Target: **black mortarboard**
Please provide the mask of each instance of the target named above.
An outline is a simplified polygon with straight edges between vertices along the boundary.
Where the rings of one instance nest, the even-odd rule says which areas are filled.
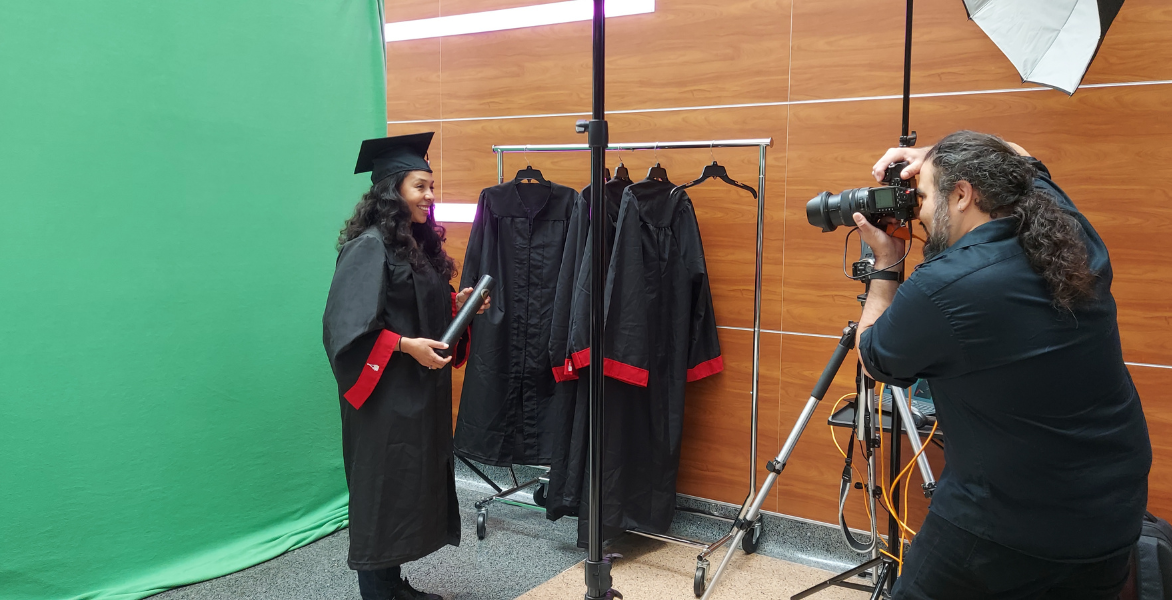
[[[419,170],[431,172],[431,169],[425,157],[435,132],[422,133],[364,140],[362,144],[354,173],[372,172],[372,183],[376,183],[388,177],[401,172]]]

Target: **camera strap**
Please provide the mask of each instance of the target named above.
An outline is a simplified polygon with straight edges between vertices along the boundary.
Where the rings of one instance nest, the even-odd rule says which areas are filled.
[[[877,536],[873,535],[870,543],[864,543],[855,538],[846,523],[845,512],[846,500],[852,487],[852,467],[854,443],[856,438],[855,431],[852,429],[846,452],[845,464],[840,483],[838,515],[838,521],[845,540],[852,549],[859,553],[868,553],[875,547]],[[871,532],[874,534],[874,527]]]

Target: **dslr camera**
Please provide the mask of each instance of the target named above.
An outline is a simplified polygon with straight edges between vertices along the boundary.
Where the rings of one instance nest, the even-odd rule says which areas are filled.
[[[887,166],[881,186],[849,189],[837,194],[823,192],[809,201],[806,206],[807,218],[810,224],[821,228],[823,232],[830,232],[845,224],[854,224],[852,213],[859,212],[873,225],[877,225],[881,218],[890,216],[900,221],[910,221],[914,216],[918,201],[915,188],[911,181],[901,179],[900,174],[909,163],[902,161]]]

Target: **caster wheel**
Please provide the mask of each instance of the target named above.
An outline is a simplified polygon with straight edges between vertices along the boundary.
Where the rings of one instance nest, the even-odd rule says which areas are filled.
[[[694,580],[694,595],[698,598],[702,597],[706,590],[707,565],[699,565],[696,570]]]
[[[762,523],[759,517],[746,533],[746,535],[742,538],[741,547],[745,554],[752,554],[756,552],[759,546],[762,528]]]
[[[542,484],[537,487],[533,493],[533,500],[536,505],[541,507],[545,507],[547,503],[547,489],[545,484]]]
[[[479,540],[485,539],[486,535],[486,522],[487,512],[478,512],[476,519],[476,533]]]

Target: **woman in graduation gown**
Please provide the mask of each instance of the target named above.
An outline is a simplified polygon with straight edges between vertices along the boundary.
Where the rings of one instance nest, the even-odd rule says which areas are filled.
[[[467,352],[467,333],[449,358],[435,352],[447,348],[438,341],[473,288],[455,294],[449,283],[455,273],[455,263],[443,250],[444,228],[435,222],[430,209],[434,201],[432,173],[424,157],[433,133],[363,141],[356,173],[372,171],[372,184],[341,231],[338,259],[323,318],[325,348],[339,387],[344,465],[349,490],[350,547],[347,565],[357,571],[362,600],[440,600],[440,596],[417,591],[402,578],[400,565],[425,556],[446,545],[460,543],[460,522],[454,484],[452,449],[452,386],[450,366],[460,366]]]

